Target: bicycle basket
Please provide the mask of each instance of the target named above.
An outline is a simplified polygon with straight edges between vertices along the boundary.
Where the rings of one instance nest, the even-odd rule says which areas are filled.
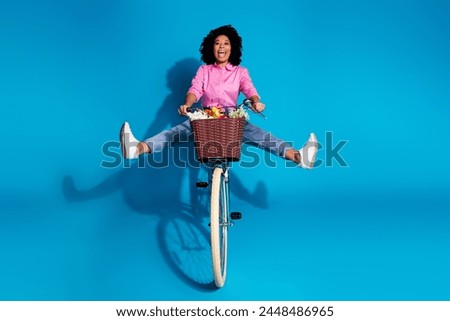
[[[245,117],[239,118],[228,118],[206,119],[193,120],[190,122],[194,135],[194,140],[197,157],[200,162],[207,162],[216,159],[225,159],[229,161],[238,161],[240,158],[243,133],[246,122]]]

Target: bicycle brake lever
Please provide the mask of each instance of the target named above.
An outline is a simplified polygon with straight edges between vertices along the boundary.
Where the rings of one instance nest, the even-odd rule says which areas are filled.
[[[266,117],[262,112],[255,111],[256,114],[264,118],[265,119],[267,119],[267,115]]]
[[[243,101],[243,105],[244,105],[251,109],[253,112],[262,117],[265,119],[267,119],[267,115],[266,117],[262,112],[259,112],[253,108],[252,104],[250,99],[246,99]]]
[[[251,106],[251,100],[249,99],[245,99],[243,102],[243,104],[247,106]]]

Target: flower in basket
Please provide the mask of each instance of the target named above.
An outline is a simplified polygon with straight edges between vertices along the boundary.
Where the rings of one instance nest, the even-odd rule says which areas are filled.
[[[204,113],[209,117],[211,118],[212,117],[212,113],[211,109],[207,108],[209,109],[204,109]]]
[[[216,107],[212,107],[210,108],[211,114],[211,116],[214,118],[221,118],[222,114],[221,113],[221,109],[220,109]]]
[[[211,117],[204,111],[200,110],[196,110],[196,111],[188,113],[187,114],[187,115],[192,122],[194,120],[207,119]]]
[[[248,112],[242,107],[240,107],[230,112],[228,115],[229,118],[239,118],[244,117],[247,121],[250,118]]]
[[[221,109],[216,107],[212,107],[204,110],[197,110],[193,112],[191,112],[187,114],[190,120],[208,119],[227,118],[225,117],[232,118],[240,118],[244,117],[247,120],[249,120],[249,115],[245,109],[241,107],[234,110],[228,113],[228,116],[225,116],[222,112],[221,114]]]

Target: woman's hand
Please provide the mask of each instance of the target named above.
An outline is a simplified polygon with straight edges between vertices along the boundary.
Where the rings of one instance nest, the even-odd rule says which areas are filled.
[[[265,104],[262,103],[258,101],[258,102],[251,103],[253,108],[256,112],[260,112],[264,111],[265,108]]]
[[[185,105],[181,105],[178,109],[178,113],[181,115],[186,115],[187,113],[187,109],[191,107],[192,106]]]

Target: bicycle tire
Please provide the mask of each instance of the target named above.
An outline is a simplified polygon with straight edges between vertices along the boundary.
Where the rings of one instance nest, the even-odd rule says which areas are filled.
[[[210,217],[211,241],[211,249],[213,273],[215,285],[220,288],[224,285],[226,277],[227,261],[227,240],[228,218],[228,205],[229,199],[227,182],[222,167],[217,167],[213,170],[211,192]]]

